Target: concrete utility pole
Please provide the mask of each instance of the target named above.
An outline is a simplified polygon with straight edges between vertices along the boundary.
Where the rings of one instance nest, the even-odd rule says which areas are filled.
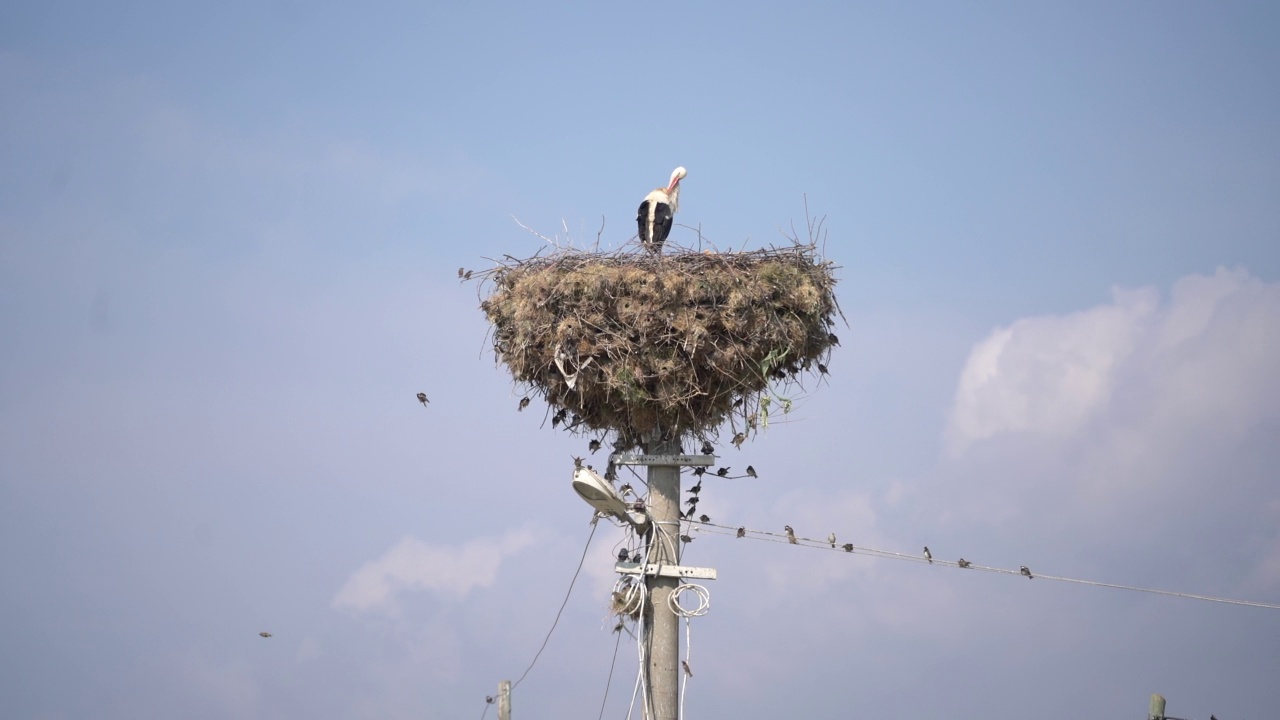
[[[498,707],[498,720],[510,720],[511,712],[511,681],[507,680],[502,680],[499,685],[499,689],[497,701]]]
[[[649,713],[647,720],[677,720],[679,705],[679,617],[671,609],[668,599],[681,580],[675,577],[651,575],[645,577],[650,599],[651,617],[647,619],[647,638]],[[653,525],[649,563],[660,565],[676,565],[680,562],[676,554],[679,547],[679,524],[681,512],[681,467],[672,465],[650,465],[648,469],[649,494],[648,509]],[[681,452],[680,440],[652,441],[646,451],[651,454],[677,455]]]
[[[1163,720],[1165,717],[1166,701],[1164,697],[1159,694],[1153,693],[1150,698],[1148,716],[1148,720]]]

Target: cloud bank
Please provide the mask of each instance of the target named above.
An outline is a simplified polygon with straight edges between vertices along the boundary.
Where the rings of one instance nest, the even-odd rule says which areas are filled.
[[[358,612],[399,613],[397,595],[405,591],[426,590],[448,599],[462,599],[473,589],[493,585],[503,560],[519,553],[535,542],[535,535],[527,530],[514,530],[499,536],[477,538],[458,545],[432,545],[407,535],[378,559],[367,563],[352,575],[331,601],[334,608]]]

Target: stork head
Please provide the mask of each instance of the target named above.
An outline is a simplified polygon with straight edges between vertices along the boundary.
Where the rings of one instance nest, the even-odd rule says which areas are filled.
[[[669,183],[666,189],[668,193],[669,193],[678,188],[680,182],[687,174],[685,167],[678,167],[672,172]]]

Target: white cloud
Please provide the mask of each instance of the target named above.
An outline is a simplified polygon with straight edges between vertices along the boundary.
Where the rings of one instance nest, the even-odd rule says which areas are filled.
[[[1007,433],[1028,433],[1055,441],[1073,436],[1108,408],[1122,385],[1134,396],[1125,411],[1171,413],[1180,418],[1235,417],[1259,418],[1258,412],[1276,406],[1277,386],[1272,368],[1280,367],[1280,285],[1263,283],[1242,270],[1219,270],[1211,276],[1192,275],[1175,282],[1167,305],[1161,305],[1157,289],[1114,290],[1112,303],[1067,315],[1025,318],[998,329],[974,348],[961,374],[947,430],[947,444],[952,455],[960,455],[973,444]]]
[[[332,602],[333,607],[361,612],[373,611],[394,614],[398,609],[396,594],[408,590],[427,590],[450,599],[459,599],[466,596],[473,588],[490,586],[495,580],[503,560],[520,552],[535,542],[535,535],[527,530],[515,530],[496,537],[485,537],[474,539],[460,545],[432,545],[407,535],[378,559],[367,563],[353,574],[335,596]]]

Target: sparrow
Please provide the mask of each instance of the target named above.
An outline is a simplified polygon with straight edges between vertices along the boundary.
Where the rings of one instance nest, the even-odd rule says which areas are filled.
[[[714,447],[709,441],[704,441],[701,447],[701,453],[705,455],[710,455],[714,454]]]
[[[746,438],[745,433],[739,432],[733,437],[732,442],[736,447],[740,448]]]
[[[589,442],[589,451],[593,453],[600,449],[601,445],[600,440],[594,439]]]
[[[684,519],[688,519],[692,518],[693,514],[696,510],[696,506],[690,506],[688,510],[681,517]]]
[[[682,542],[689,543],[693,541],[692,537],[686,534],[679,535],[679,537]]]
[[[272,633],[263,631],[259,633],[260,636],[264,638],[268,638],[272,637]]]
[[[618,553],[617,558],[619,562],[625,562],[628,560],[629,554],[628,550],[626,548],[622,548]]]
[[[1027,566],[1020,566],[1020,571],[1022,575],[1027,577],[1032,580],[1034,577],[1031,572]]]
[[[552,427],[554,428],[560,423],[564,421],[567,415],[567,409],[562,408],[553,416],[552,421]]]
[[[419,392],[416,396],[419,402],[425,407],[429,404],[429,400],[425,394],[426,393]]]
[[[696,467],[693,472],[694,476],[702,476],[706,472],[707,468],[705,467]]]
[[[971,562],[963,558],[960,558],[957,563],[958,567],[963,568],[970,568]]]
[[[926,559],[931,565],[933,561],[931,553],[928,547],[924,546],[923,554]]]
[[[745,527],[739,527],[736,532],[736,538],[744,538],[746,533],[745,532]]]
[[[619,494],[625,497],[627,494],[631,494],[634,492],[632,486],[628,483],[624,483],[618,490]]]
[[[457,273],[458,278],[463,278],[465,273],[465,268],[462,267],[458,268]]]
[[[716,475],[722,477],[727,476],[730,468],[728,467],[722,467],[717,470]]]
[[[836,536],[834,532],[831,532],[828,537],[828,541],[833,549],[836,547]]]
[[[638,551],[631,556],[631,563],[639,563],[641,560],[641,553]]]
[[[699,516],[699,518],[700,522],[705,523],[709,523],[710,521],[710,517],[705,514]]]
[[[492,704],[496,701],[495,700],[493,696],[487,696],[486,695],[485,700],[487,704]]]
[[[463,279],[466,280],[470,280],[472,276],[473,271],[469,270],[467,270],[464,274]]]
[[[697,495],[701,490],[701,480],[699,480],[694,486],[690,487],[688,492],[692,494]]]
[[[748,465],[746,469],[747,476],[754,478],[758,477],[757,473],[753,466]]]
[[[693,674],[687,661],[682,659],[681,663],[683,667],[684,672],[691,678]]]
[[[787,538],[790,544],[798,544],[794,531],[792,527],[787,524],[784,528]]]
[[[519,401],[518,407],[518,411],[522,411],[530,404],[531,400],[530,398],[526,396]]]
[[[820,373],[824,375],[828,373],[828,369],[823,363],[817,363],[817,367]]]
[[[833,344],[840,347],[840,342],[838,337],[833,333],[829,333],[828,340]]]
[[[847,543],[842,546],[842,548],[847,552],[852,552],[852,551],[854,547],[852,543]]]
[[[698,496],[689,497],[685,502],[691,506],[695,506],[699,500]]]

